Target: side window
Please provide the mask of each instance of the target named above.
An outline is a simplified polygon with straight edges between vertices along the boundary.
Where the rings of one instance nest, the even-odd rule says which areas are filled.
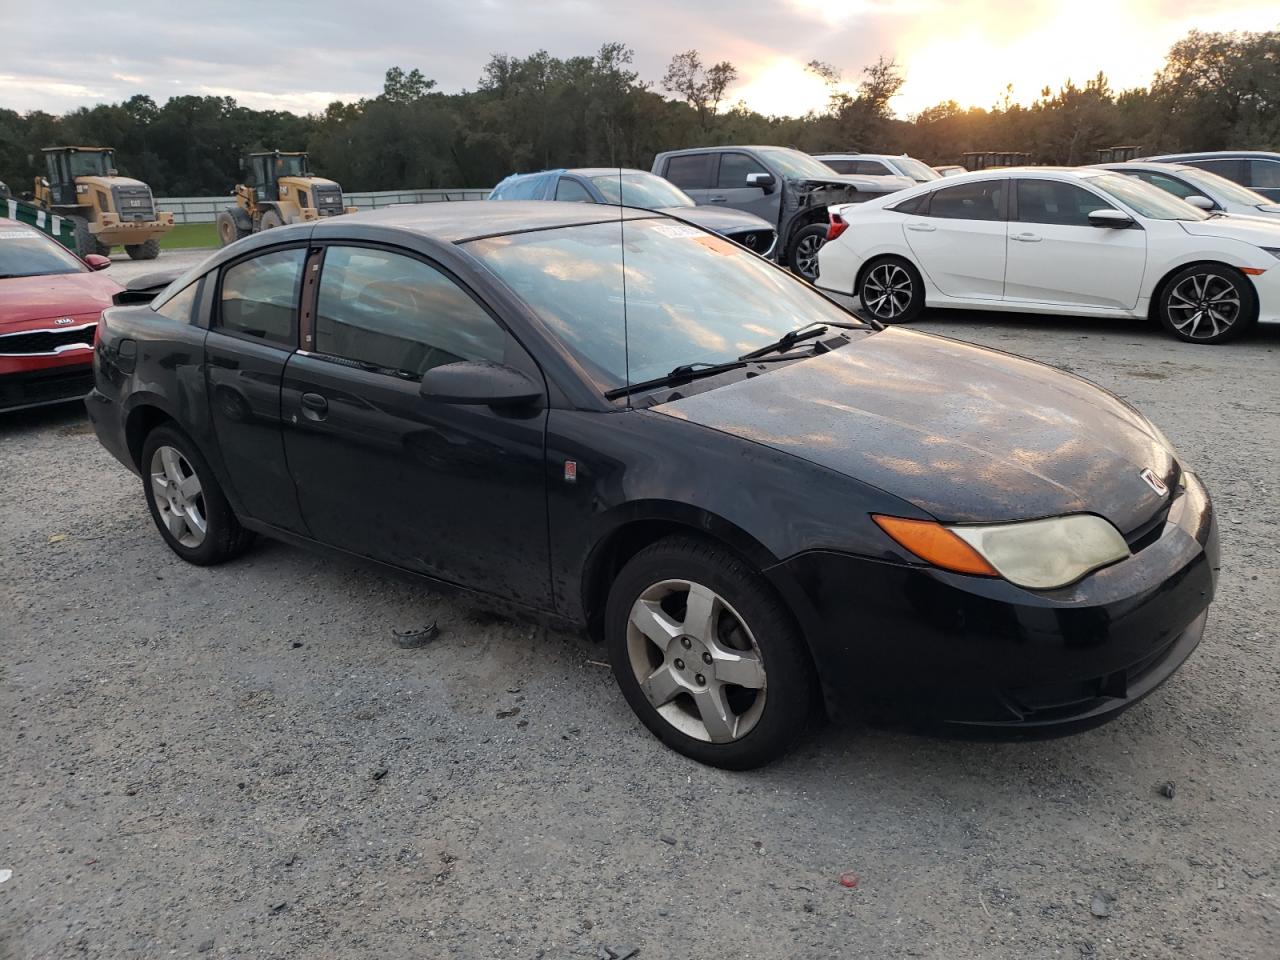
[[[197,279],[175,294],[169,297],[153,308],[155,312],[177,323],[190,324],[193,319],[193,314],[201,281]]]
[[[1004,220],[1005,193],[1008,181],[1002,179],[965,183],[931,192],[927,216],[943,218],[992,221]]]
[[[767,173],[766,169],[758,162],[748,155],[734,152],[727,152],[720,155],[719,171],[716,183],[717,189],[747,188],[746,177],[752,173]]]
[[[1089,226],[1088,213],[1100,209],[1115,209],[1112,205],[1091,192],[1071,183],[1049,180],[1021,179],[1016,181],[1018,202],[1018,221],[1023,222],[1060,225]]]
[[[1238,159],[1200,159],[1183,161],[1189,165],[1195,166],[1217,174],[1240,184],[1249,185],[1245,161]]]
[[[822,159],[821,162],[832,169],[837,173],[842,174],[852,174],[856,172],[856,165],[857,161],[834,159]]]
[[[289,348],[295,347],[297,340],[297,311],[306,249],[296,248],[266,254],[236,264],[223,271],[218,327],[232,333],[261,339]]]
[[[711,178],[712,154],[693,154],[670,157],[667,162],[665,178],[682,189],[711,189]]]
[[[536,176],[526,176],[507,185],[498,198],[505,200],[525,200],[536,199],[540,195],[543,178]]]
[[[877,176],[892,175],[892,171],[883,163],[879,161],[869,160],[861,160],[857,162],[857,167],[853,172],[862,175],[873,175]]]
[[[1189,196],[1200,194],[1200,191],[1184,181],[1164,174],[1147,171],[1140,171],[1132,174],[1137,178],[1173,195],[1184,199]]]
[[[363,363],[384,371],[418,377],[434,366],[465,360],[503,360],[507,335],[497,322],[448,276],[417,259],[379,249],[333,246],[326,251],[318,295],[315,329],[315,352]]]
[[[889,208],[901,213],[910,215],[925,214],[928,209],[930,193],[923,193],[919,195],[900,202]]]
[[[561,177],[558,182],[554,199],[558,201],[581,202],[591,203],[595,201],[587,190],[578,182],[569,178]]]
[[[1261,159],[1250,160],[1251,176],[1248,180],[1248,185],[1253,188],[1272,189],[1280,189],[1280,161]]]

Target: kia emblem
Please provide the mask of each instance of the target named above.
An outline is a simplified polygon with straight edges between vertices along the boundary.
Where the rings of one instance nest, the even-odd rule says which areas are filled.
[[[1146,468],[1140,472],[1140,476],[1157,495],[1162,497],[1169,491],[1166,485],[1160,478],[1151,468]]]
[[[54,321],[55,325],[68,325],[74,322],[74,319],[71,317],[62,317]]]

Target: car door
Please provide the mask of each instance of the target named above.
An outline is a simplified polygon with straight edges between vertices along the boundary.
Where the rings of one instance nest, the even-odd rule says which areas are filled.
[[[1130,229],[1091,226],[1088,216],[1092,210],[1117,208],[1101,196],[1076,183],[1047,179],[1015,179],[1014,208],[1010,218],[1005,277],[1005,300],[1031,303],[1131,310],[1136,306],[1146,262],[1146,232],[1136,224]]]
[[[205,386],[212,423],[222,461],[242,509],[254,518],[297,533],[305,533],[292,479],[286,466],[281,428],[280,393],[284,368],[298,345],[298,317],[307,247],[293,246],[248,256],[221,268],[204,351]]]
[[[698,204],[706,204],[714,186],[717,154],[710,152],[691,154],[681,154],[667,158],[664,178],[683,190]]]
[[[744,152],[731,151],[720,153],[714,188],[707,197],[707,203],[729,207],[757,215],[771,223],[777,223],[780,209],[781,188],[781,178],[767,168],[756,158]],[[776,182],[769,188],[749,185],[746,177],[752,174],[772,174]]]
[[[517,367],[541,384],[542,374],[523,348],[457,279],[437,266],[409,253],[373,246],[333,244],[324,250],[308,350],[296,354],[286,367],[282,399],[286,451],[305,521],[317,541],[446,581],[537,607],[550,606],[544,463],[545,403],[515,410],[446,403],[420,396],[420,378],[430,368],[462,360],[487,360]]]
[[[1009,181],[1006,177],[970,181],[936,190],[929,194],[927,205],[917,212],[906,216],[903,226],[906,239],[921,269],[945,296],[973,300],[998,300],[1003,296],[1006,248],[1006,207]]]

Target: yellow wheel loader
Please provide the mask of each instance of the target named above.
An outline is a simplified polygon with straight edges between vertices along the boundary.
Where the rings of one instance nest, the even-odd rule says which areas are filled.
[[[65,146],[44,148],[48,176],[36,178],[32,201],[43,210],[66,218],[73,223],[77,250],[82,256],[92,253],[109,255],[112,246],[123,245],[130,258],[144,260],[155,259],[159,254],[159,238],[174,226],[173,213],[157,211],[151,189],[141,181],[119,176],[115,168],[113,149],[101,147]]]
[[[335,182],[311,173],[307,153],[274,151],[251,153],[241,166],[247,172],[246,183],[237,185],[234,191],[236,203],[219,212],[216,219],[220,243],[224,246],[250,234],[287,224],[298,223],[357,211],[355,207],[344,207],[342,188]]]

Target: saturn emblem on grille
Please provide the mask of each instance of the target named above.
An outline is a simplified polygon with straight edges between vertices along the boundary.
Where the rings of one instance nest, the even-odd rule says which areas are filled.
[[[1141,478],[1145,481],[1158,496],[1163,496],[1169,491],[1166,485],[1160,478],[1151,468],[1146,468],[1140,472]]]

